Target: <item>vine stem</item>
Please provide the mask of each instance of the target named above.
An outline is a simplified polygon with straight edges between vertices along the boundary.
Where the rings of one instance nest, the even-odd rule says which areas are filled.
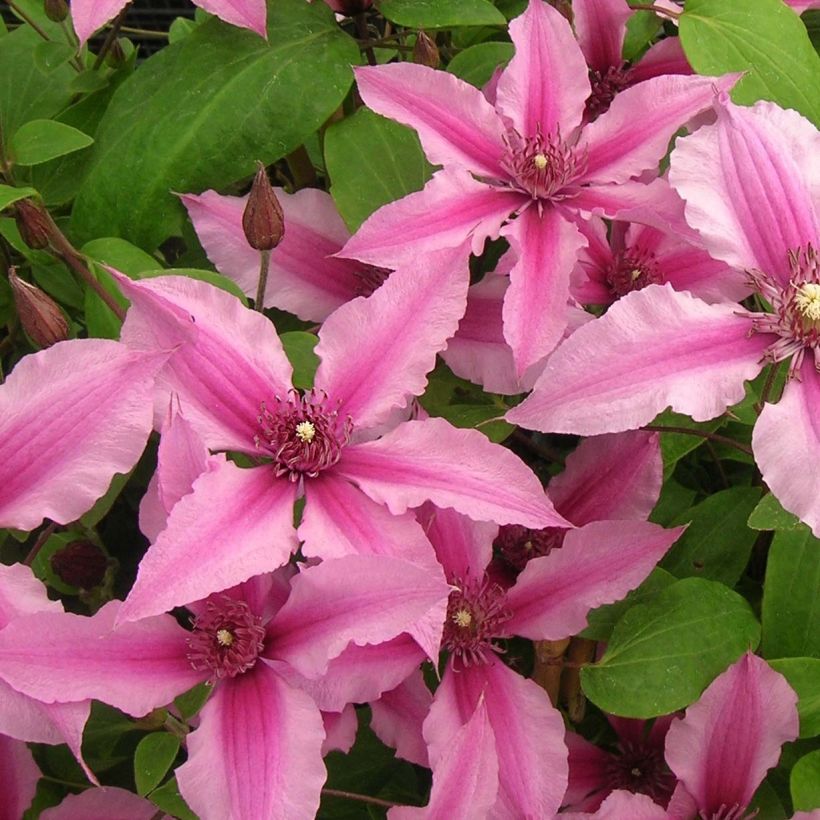
[[[776,362],[771,365],[767,378],[761,393],[759,401],[755,405],[755,409],[758,415],[762,412],[763,408],[769,397],[774,386],[774,383],[780,366],[780,362]]]
[[[126,5],[112,23],[101,48],[95,59],[92,70],[97,71],[102,65],[106,55],[112,46],[118,36],[126,15],[129,9],[128,5]]]
[[[643,4],[630,4],[630,8],[634,10],[644,10],[651,11],[676,19],[680,18],[682,16],[682,12],[676,12],[656,5],[651,3]]]
[[[363,43],[369,42],[370,38],[367,23],[366,16],[364,12],[354,15],[354,20],[357,36]],[[370,45],[364,46],[364,51],[370,66],[377,66],[377,60],[373,48]]]
[[[322,794],[326,795],[370,804],[385,808],[390,808],[398,806],[399,804],[382,799],[341,790],[326,788],[322,788]]]
[[[253,308],[261,313],[264,311],[264,296],[267,283],[270,264],[270,250],[260,250],[260,269],[255,301]]]
[[[37,555],[43,546],[55,531],[58,525],[52,521],[40,534],[35,543],[22,563],[26,566],[31,567]]]
[[[47,42],[51,42],[51,39],[45,31],[23,10],[12,0],[5,0],[10,9],[35,31],[41,38]],[[69,61],[75,71],[80,72],[84,69],[78,63],[76,57]]]
[[[651,424],[644,426],[644,430],[655,432],[684,434],[697,436],[713,442],[723,444],[732,447],[749,455],[753,455],[751,448],[728,437],[719,434],[696,430],[691,428]]]

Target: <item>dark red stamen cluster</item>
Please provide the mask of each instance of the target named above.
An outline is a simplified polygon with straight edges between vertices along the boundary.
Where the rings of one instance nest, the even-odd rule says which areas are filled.
[[[651,284],[662,284],[663,276],[659,268],[653,253],[633,246],[616,254],[610,267],[606,274],[606,282],[613,295],[619,298],[633,291],[642,289]]]
[[[606,783],[610,790],[623,789],[635,793],[645,794],[661,805],[666,806],[674,790],[677,780],[666,765],[662,746],[645,743],[632,743],[621,740],[619,752],[609,757],[606,762]]]
[[[534,199],[554,199],[561,198],[561,191],[584,170],[585,157],[578,154],[573,147],[564,142],[559,135],[543,136],[539,131],[535,137],[526,138],[514,131],[509,131],[505,138],[508,148],[508,152],[502,163],[514,182],[515,186],[527,193]]]
[[[493,546],[510,566],[519,571],[524,569],[529,560],[533,558],[547,555],[553,550],[562,546],[566,530],[554,527],[537,530],[530,529],[519,525],[505,525],[500,528]]]
[[[359,281],[356,291],[356,296],[369,296],[383,284],[390,275],[391,271],[387,269],[362,263],[356,271],[356,275]]]
[[[618,93],[630,85],[629,71],[623,64],[619,67],[611,66],[604,72],[591,70],[589,74],[591,89],[591,93],[586,102],[585,119],[589,123],[608,110],[613,100]]]

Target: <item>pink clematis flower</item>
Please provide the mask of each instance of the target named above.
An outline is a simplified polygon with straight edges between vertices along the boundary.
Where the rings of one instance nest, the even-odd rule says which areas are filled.
[[[69,795],[57,806],[44,810],[40,815],[40,820],[169,820],[168,815],[159,813],[153,803],[126,790],[115,787],[102,787],[88,790],[76,795]]]
[[[509,25],[517,53],[498,79],[495,108],[479,90],[448,73],[409,63],[356,69],[359,92],[372,109],[416,129],[429,160],[444,166],[422,190],[376,211],[345,246],[343,255],[394,269],[405,261],[432,250],[459,246],[469,237],[473,253],[480,253],[486,237],[505,236],[518,254],[504,301],[504,335],[513,351],[519,376],[549,353],[560,340],[565,330],[570,274],[585,240],[574,221],[594,213],[625,218],[638,214],[664,221],[663,186],[644,184],[634,179],[658,164],[677,128],[712,104],[717,89],[730,89],[737,77],[662,76],[653,78],[619,93],[608,112],[586,126],[582,118],[590,91],[586,60],[565,17],[541,0],[531,0],[526,12]]]
[[[0,527],[34,530],[46,517],[62,525],[80,518],[107,489],[115,473],[128,473],[142,453],[151,428],[151,399],[154,377],[166,356],[139,354],[114,341],[85,339],[65,341],[23,358],[0,388]]]
[[[820,142],[818,130],[800,115],[764,101],[745,109],[723,100],[716,123],[681,141],[673,154],[670,179],[686,202],[686,217],[713,256],[748,273],[753,284],[772,307],[773,313],[751,313],[731,304],[711,305],[666,286],[651,285],[620,300],[600,319],[581,328],[552,355],[531,396],[507,414],[510,421],[533,429],[590,434],[634,428],[647,423],[667,405],[700,421],[713,418],[744,397],[744,381],[755,377],[765,364],[791,359],[788,383],[778,404],[766,403],[753,433],[753,450],[765,481],[783,505],[820,534],[820,474],[813,468],[820,456],[820,436],[813,420],[820,405],[820,243],[817,212]]]
[[[113,628],[121,602],[110,602],[91,618],[52,612],[20,618],[0,633],[0,676],[17,690],[49,702],[59,698],[97,698],[137,717],[163,705],[198,683],[209,681],[215,689],[200,714],[199,727],[187,737],[188,760],[175,771],[182,795],[203,820],[222,820],[227,817],[270,818],[315,816],[325,775],[321,754],[325,736],[322,716],[313,698],[290,682],[290,674],[316,680],[349,643],[378,644],[396,637],[440,600],[445,601],[450,588],[423,569],[389,557],[350,555],[293,573],[289,567],[260,577],[190,606],[195,615],[192,632],[181,628],[171,616],[161,615]]]
[[[157,406],[160,420],[166,414],[171,393],[176,395],[187,421],[212,451],[235,451],[249,455],[256,465],[243,469],[221,455],[173,508],[164,529],[141,562],[138,578],[123,608],[121,619],[138,619],[194,600],[285,564],[298,544],[293,525],[293,503],[301,491],[307,501],[298,534],[305,555],[325,558],[358,553],[394,554],[435,569],[436,563],[420,527],[406,510],[429,500],[479,518],[541,526],[566,524],[544,497],[538,480],[510,451],[491,443],[477,430],[458,430],[439,418],[395,423],[395,412],[423,390],[435,357],[455,328],[453,303],[463,304],[466,292],[466,256],[443,251],[416,264],[413,279],[392,277],[368,299],[359,298],[342,306],[324,323],[316,351],[321,359],[313,390],[301,395],[291,387],[291,369],[270,321],[227,294],[203,283],[172,276],[139,282],[119,278],[132,304],[123,329],[123,341],[135,347],[176,350],[158,379]]]

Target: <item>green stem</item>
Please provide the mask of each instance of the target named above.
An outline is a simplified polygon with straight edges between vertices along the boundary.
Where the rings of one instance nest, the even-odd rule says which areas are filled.
[[[264,312],[264,296],[266,288],[270,263],[270,250],[260,250],[260,268],[257,291],[255,300],[254,309],[260,312]]]
[[[322,794],[324,795],[357,801],[385,808],[391,808],[400,805],[395,803],[366,795],[359,794],[330,788],[322,788]]]
[[[758,402],[755,405],[755,409],[758,415],[761,413],[765,404],[768,400],[774,385],[781,362],[776,362],[771,365]]]
[[[655,432],[683,434],[697,436],[713,442],[723,444],[734,448],[749,455],[753,455],[750,447],[725,436],[719,434],[683,427],[649,424],[651,425],[645,425],[642,429]]]
[[[37,555],[43,546],[55,531],[58,525],[52,521],[40,534],[35,543],[22,563],[26,566],[31,567]]]
[[[119,32],[128,10],[128,5],[126,5],[112,23],[101,48],[95,59],[92,69],[96,72],[102,65],[106,55],[119,35]]]

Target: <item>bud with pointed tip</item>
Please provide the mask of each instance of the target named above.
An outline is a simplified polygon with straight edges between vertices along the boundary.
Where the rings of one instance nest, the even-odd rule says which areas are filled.
[[[439,67],[440,61],[439,51],[434,40],[422,30],[419,30],[413,50],[413,62],[435,69]]]
[[[15,220],[22,239],[27,246],[35,250],[41,250],[48,247],[51,233],[51,223],[47,213],[30,199],[24,199],[15,204]]]
[[[69,338],[69,325],[60,307],[41,289],[19,278],[14,268],[9,268],[9,280],[21,326],[33,343],[42,349]]]
[[[117,68],[124,64],[127,58],[121,42],[121,38],[116,38],[111,44],[108,51],[105,56],[105,64],[112,68]]]
[[[285,228],[283,211],[268,178],[264,165],[260,161],[244,211],[242,219],[243,230],[250,247],[260,251],[271,250],[279,244],[283,237]]]
[[[66,19],[68,15],[68,7],[65,0],[45,0],[44,5],[44,11],[47,18],[53,22],[59,23]]]
[[[108,564],[107,556],[94,544],[87,540],[77,540],[71,542],[51,556],[51,566],[56,575],[67,584],[78,588],[87,590],[95,588],[103,582]]]

